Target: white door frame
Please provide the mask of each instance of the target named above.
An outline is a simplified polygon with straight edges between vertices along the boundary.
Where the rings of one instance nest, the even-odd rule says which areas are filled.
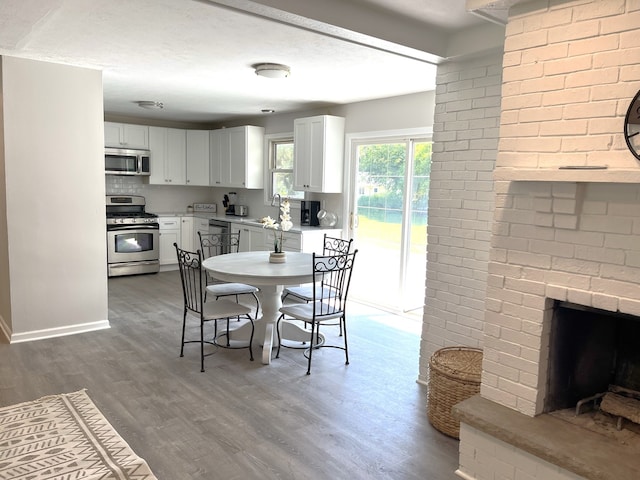
[[[391,142],[406,143],[408,147],[407,155],[411,155],[411,158],[407,158],[407,167],[413,168],[413,140],[423,140],[432,141],[433,131],[431,127],[398,130],[352,133],[347,135],[345,141],[345,158],[343,210],[343,238],[356,238],[357,219],[354,206],[356,193],[355,189],[357,180],[357,164],[356,145],[369,141],[384,143]],[[397,280],[400,287],[406,283],[406,265],[408,252],[407,248],[409,240],[407,234],[409,227],[403,214],[402,234],[402,243],[400,247],[400,276]],[[411,198],[410,188],[406,188],[403,198],[403,211],[408,212],[410,208]],[[402,312],[407,304],[404,292],[400,290],[399,307]]]

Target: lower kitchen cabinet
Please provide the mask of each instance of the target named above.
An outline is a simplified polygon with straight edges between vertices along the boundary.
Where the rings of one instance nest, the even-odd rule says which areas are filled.
[[[181,229],[181,221],[180,217],[164,217],[160,216],[158,220],[159,222],[159,244],[159,259],[160,265],[177,264],[177,258],[174,243],[181,245],[182,240]]]
[[[209,219],[202,217],[193,217],[193,246],[194,250],[201,249],[200,242],[200,237],[198,236],[198,232],[205,234],[209,233]]]
[[[341,229],[336,229],[328,230],[324,229],[282,232],[278,230],[271,229],[255,226],[231,223],[231,232],[240,232],[240,247],[239,251],[273,251],[274,247],[274,232],[278,237],[283,234],[284,243],[283,247],[284,251],[301,252],[311,253],[312,252],[321,253],[323,249],[324,234],[326,233],[330,236],[337,237],[341,237]]]
[[[188,215],[182,216],[161,216],[158,217],[160,238],[159,247],[159,260],[161,265],[177,265],[177,258],[174,243],[177,243],[180,248],[194,252],[200,249],[200,245],[198,232],[209,233],[209,218]]]
[[[181,240],[179,244],[181,248],[187,250],[195,252],[199,247],[195,248],[194,229],[194,218],[190,216],[185,216],[181,218]]]
[[[260,227],[238,224],[232,223],[231,228],[231,232],[234,233],[240,232],[240,239],[239,250],[240,252],[253,251],[260,251],[265,250],[265,234],[268,233],[264,228]]]
[[[283,250],[286,251],[298,252],[302,251],[302,234],[300,233],[288,231],[289,232],[281,232],[280,230],[266,229],[265,242],[265,250],[272,251],[274,250],[274,231],[278,238],[282,235],[283,241]]]
[[[239,252],[256,251],[273,251],[274,245],[274,232],[278,237],[283,234],[284,241],[283,250],[293,252],[322,253],[324,234],[335,237],[341,237],[341,229],[310,229],[283,232],[258,226],[232,221],[230,227],[232,233],[240,233]],[[188,215],[180,216],[164,216],[159,216],[160,234],[159,257],[161,266],[177,266],[177,260],[174,243],[177,243],[179,247],[194,252],[200,248],[198,232],[209,233],[209,218]]]

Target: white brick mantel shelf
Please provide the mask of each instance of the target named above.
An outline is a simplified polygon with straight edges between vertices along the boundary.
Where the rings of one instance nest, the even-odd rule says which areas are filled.
[[[617,169],[613,168],[599,169],[570,169],[550,168],[546,169],[542,168],[521,168],[497,167],[494,171],[494,181],[545,181],[568,182],[620,183],[640,183],[640,167],[637,169]]]

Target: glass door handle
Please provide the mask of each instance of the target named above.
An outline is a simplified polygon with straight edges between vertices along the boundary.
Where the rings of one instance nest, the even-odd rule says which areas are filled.
[[[357,229],[359,225],[359,217],[358,215],[351,212],[350,217],[350,229]]]

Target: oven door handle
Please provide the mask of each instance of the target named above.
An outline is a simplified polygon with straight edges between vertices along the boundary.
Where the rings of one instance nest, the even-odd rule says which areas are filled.
[[[143,230],[159,230],[159,224],[156,223],[152,224],[147,224],[125,225],[107,225],[107,231],[120,231]]]

